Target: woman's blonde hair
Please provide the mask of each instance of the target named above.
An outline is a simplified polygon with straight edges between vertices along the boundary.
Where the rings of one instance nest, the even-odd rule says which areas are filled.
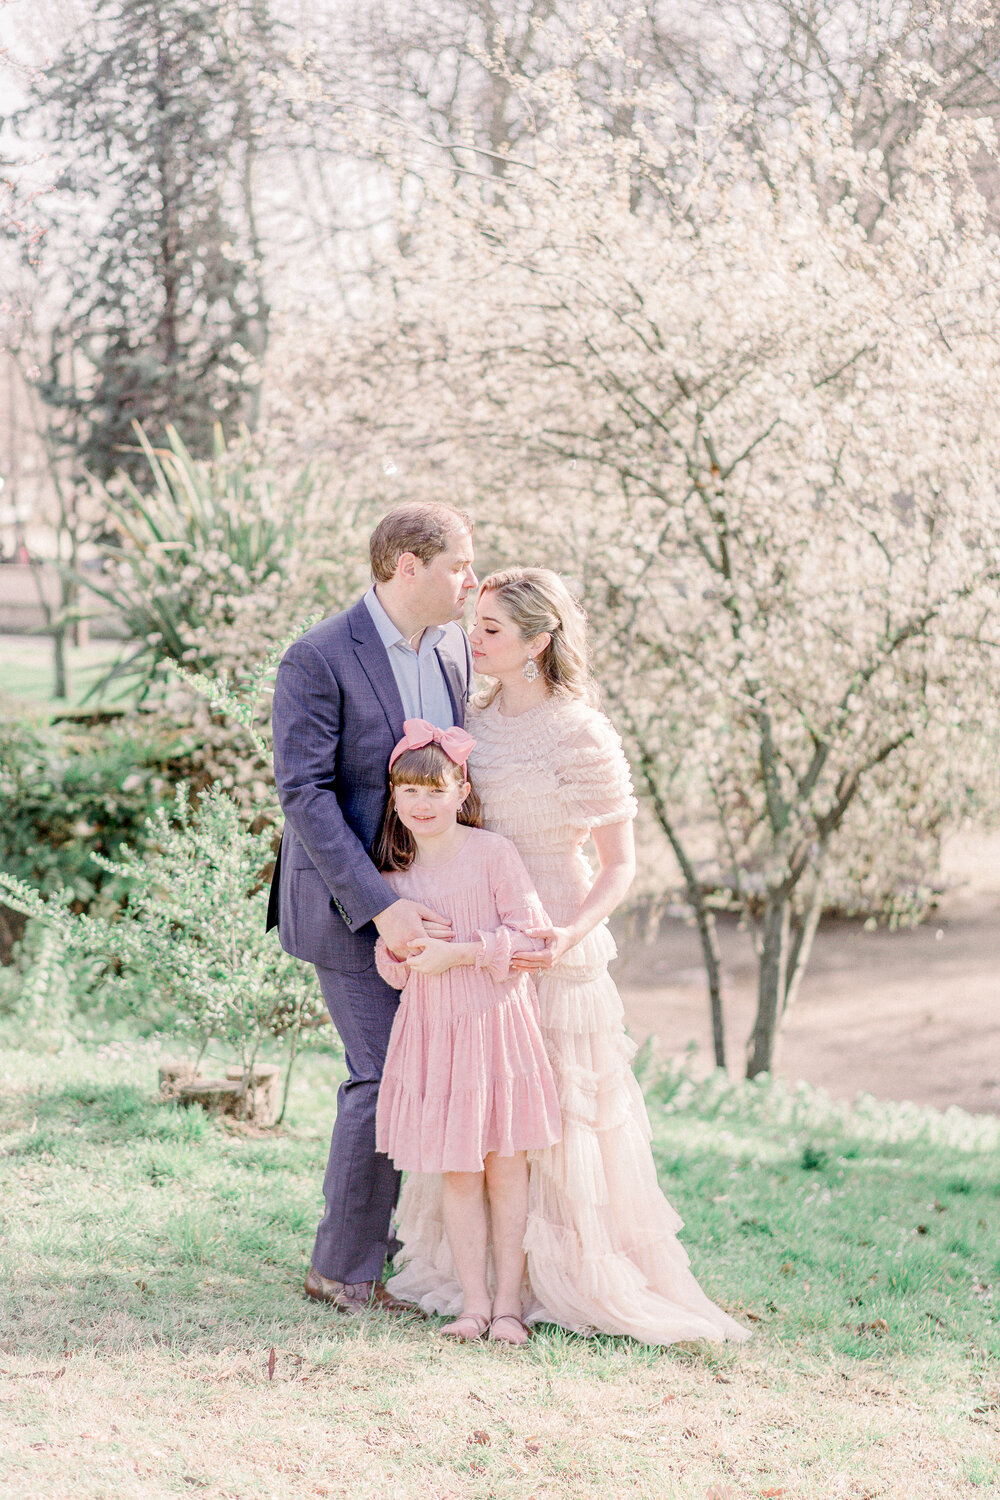
[[[404,751],[389,769],[389,797],[380,830],[373,849],[373,860],[381,871],[405,870],[411,866],[416,854],[416,846],[411,833],[399,819],[395,806],[394,789],[400,785],[411,785],[443,787],[450,781],[460,784],[469,780],[467,769],[454,763],[437,744],[431,744],[420,748]],[[472,827],[482,827],[482,805],[476,790],[470,785],[470,790],[458,811],[457,822]]]
[[[481,583],[478,597],[493,594],[509,615],[526,644],[542,633],[548,633],[552,639],[535,659],[550,693],[594,701],[596,692],[589,668],[585,614],[559,575],[547,568],[519,567],[493,573]],[[498,682],[483,694],[479,701],[484,706],[493,701],[501,689]]]

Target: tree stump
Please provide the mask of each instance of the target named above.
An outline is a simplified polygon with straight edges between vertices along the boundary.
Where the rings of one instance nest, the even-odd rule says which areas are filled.
[[[197,1104],[209,1113],[240,1116],[243,1097],[239,1084],[217,1079],[206,1079],[199,1077],[178,1085],[176,1096],[180,1104],[187,1106]]]
[[[162,1100],[175,1100],[184,1106],[197,1105],[210,1113],[222,1114],[249,1121],[263,1128],[273,1126],[280,1104],[280,1067],[273,1064],[258,1064],[253,1067],[245,1092],[242,1087],[243,1071],[239,1064],[227,1066],[225,1079],[204,1077],[191,1062],[166,1062],[159,1067],[160,1096]]]
[[[280,1105],[280,1066],[273,1064],[256,1064],[250,1075],[242,1117],[251,1120],[258,1125],[264,1127],[274,1125]],[[226,1071],[227,1081],[235,1080],[239,1082],[243,1075],[239,1065],[231,1065]]]
[[[177,1098],[181,1085],[197,1077],[196,1066],[191,1062],[166,1061],[160,1066],[158,1072],[160,1096],[161,1100],[165,1100]]]

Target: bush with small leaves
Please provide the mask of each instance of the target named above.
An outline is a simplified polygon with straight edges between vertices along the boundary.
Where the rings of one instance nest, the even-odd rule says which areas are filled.
[[[191,808],[186,787],[179,786],[172,807],[160,807],[146,823],[142,852],[125,846],[114,860],[94,853],[96,864],[124,887],[127,900],[118,920],[71,910],[67,891],[45,898],[25,882],[0,872],[0,890],[9,906],[52,927],[69,959],[95,961],[102,967],[104,981],[140,1015],[151,1006],[171,1008],[177,1028],[194,1037],[202,1051],[213,1038],[230,1046],[239,1059],[245,1091],[266,1037],[288,1037],[290,1044],[289,1076],[299,1043],[326,1019],[313,969],[285,955],[274,934],[265,933],[266,893],[265,871],[272,857],[271,833],[250,833],[234,800],[218,787],[208,788],[196,810]]]

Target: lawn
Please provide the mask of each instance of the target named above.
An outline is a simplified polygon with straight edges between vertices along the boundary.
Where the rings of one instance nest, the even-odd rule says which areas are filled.
[[[47,1038],[8,1031],[0,1071],[0,1494],[129,1498],[198,1492],[217,1497],[619,1497],[954,1500],[1000,1494],[1000,1367],[997,1151],[1000,1121],[869,1103],[850,1109],[809,1090],[660,1078],[649,1089],[655,1148],[665,1188],[686,1219],[685,1240],[704,1287],[755,1331],[747,1346],[650,1349],[622,1339],[582,1339],[543,1329],[525,1352],[438,1343],[433,1324],[398,1325],[374,1315],[353,1321],[307,1303],[300,1292],[314,1228],[337,1083],[335,1059],[318,1050],[303,1061],[283,1133],[252,1137],[154,1098],[160,1040],[107,1031],[46,1052]]]
[[[119,656],[123,644],[119,641],[98,639],[82,647],[66,646],[66,657],[69,686],[69,700],[52,700],[53,676],[52,642],[45,636],[0,635],[0,702],[6,698],[11,707],[29,703],[39,707],[47,706],[54,712],[81,704],[88,692]],[[121,702],[114,700],[114,706],[121,706]]]

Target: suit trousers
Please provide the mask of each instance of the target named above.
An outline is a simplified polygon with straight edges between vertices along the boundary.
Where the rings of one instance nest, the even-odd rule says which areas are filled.
[[[383,1279],[386,1256],[392,1257],[399,1242],[389,1242],[390,1219],[398,1197],[401,1176],[387,1156],[375,1150],[375,1120],[378,1092],[392,1025],[399,1003],[399,992],[384,982],[374,965],[374,955],[369,969],[346,973],[315,966],[330,1017],[343,1042],[349,1076],[338,1092],[338,1106],[323,1189],[327,1207],[318,1228],[311,1265],[323,1276],[349,1284]]]

